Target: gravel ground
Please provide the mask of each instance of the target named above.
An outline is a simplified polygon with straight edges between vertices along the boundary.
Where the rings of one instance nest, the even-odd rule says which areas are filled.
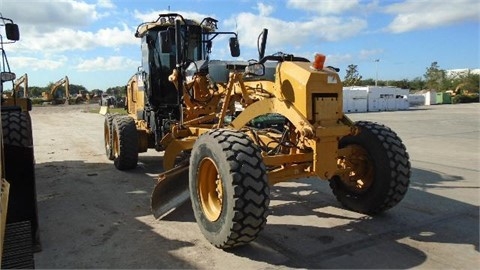
[[[358,114],[349,115],[353,120],[368,120],[382,122],[393,128],[404,141],[411,156],[413,174],[410,189],[404,200],[395,208],[379,216],[371,217],[342,209],[331,193],[327,183],[314,179],[278,184],[271,189],[271,211],[266,228],[255,242],[243,247],[227,251],[216,249],[205,240],[194,220],[191,208],[188,203],[164,220],[156,221],[149,211],[150,197],[156,175],[162,171],[162,153],[151,151],[141,154],[139,166],[131,171],[118,171],[105,156],[103,144],[103,116],[89,111],[99,111],[98,105],[89,105],[34,107],[32,111],[41,242],[43,250],[35,255],[36,268],[159,268],[234,269],[349,268],[367,268],[472,269],[480,267],[479,244],[479,126],[480,104],[425,107],[407,111]]]

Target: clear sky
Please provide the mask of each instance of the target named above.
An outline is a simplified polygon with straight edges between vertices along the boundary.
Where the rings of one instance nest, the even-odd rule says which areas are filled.
[[[239,0],[235,1],[223,0],[55,0],[0,0],[0,12],[19,25],[21,39],[17,43],[5,45],[11,69],[19,76],[26,72],[29,77],[29,85],[43,87],[68,75],[71,83],[84,86],[89,90],[125,85],[140,65],[140,40],[134,37],[135,28],[142,22],[156,20],[159,13],[171,12],[180,13],[185,17],[199,20],[209,16],[219,20],[219,31],[234,31],[238,33],[241,50],[240,60],[257,59],[257,38],[263,28],[269,29],[266,55],[278,52],[290,53],[312,59],[316,51],[327,55],[327,64],[340,68],[340,77],[344,78],[347,65],[355,64],[364,79],[376,77],[378,71],[378,80],[397,80],[421,77],[434,60],[443,69],[480,68],[479,43],[480,1],[476,0],[323,0]],[[213,59],[229,59],[227,44],[220,41],[213,45]]]

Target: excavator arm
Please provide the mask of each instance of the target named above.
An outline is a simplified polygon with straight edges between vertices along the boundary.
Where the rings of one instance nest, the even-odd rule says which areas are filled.
[[[21,87],[23,83],[23,96],[24,98],[28,98],[28,76],[25,72],[25,74],[16,80],[15,79],[13,90],[13,96],[15,96],[15,98],[20,90],[20,86]]]
[[[53,97],[59,88],[59,87],[64,86],[65,90],[65,95],[68,100],[69,96],[69,81],[68,76],[66,76],[62,79],[61,79],[52,85],[50,93],[52,96]]]
[[[50,92],[43,92],[42,95],[45,101],[49,102],[53,102],[55,104],[59,104],[60,99],[57,99],[55,95],[61,86],[63,86],[65,90],[65,104],[68,104],[70,96],[69,91],[69,81],[68,76],[65,76],[65,77],[54,83],[51,87]],[[62,101],[63,103],[63,98]]]

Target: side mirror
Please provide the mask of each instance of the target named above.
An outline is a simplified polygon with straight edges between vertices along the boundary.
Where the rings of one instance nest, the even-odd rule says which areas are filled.
[[[16,74],[12,72],[1,72],[0,75],[2,84],[3,82],[12,81],[16,79]]]
[[[17,24],[11,23],[6,23],[5,26],[5,30],[7,38],[8,39],[14,41],[18,41],[20,37],[19,29]]]
[[[259,61],[265,56],[265,52],[267,39],[268,33],[268,29],[264,28],[261,34],[261,41],[259,49]]]
[[[236,57],[240,56],[240,49],[238,39],[235,37],[231,37],[229,40],[229,44],[231,55],[232,57]]]

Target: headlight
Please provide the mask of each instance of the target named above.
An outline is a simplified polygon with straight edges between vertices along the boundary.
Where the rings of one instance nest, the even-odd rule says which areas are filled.
[[[12,72],[1,72],[1,80],[2,82],[11,81],[15,80],[16,76],[16,74]]]
[[[263,76],[265,73],[265,68],[263,64],[257,63],[253,63],[255,64],[249,64],[245,69],[245,73],[246,75],[259,76]]]

